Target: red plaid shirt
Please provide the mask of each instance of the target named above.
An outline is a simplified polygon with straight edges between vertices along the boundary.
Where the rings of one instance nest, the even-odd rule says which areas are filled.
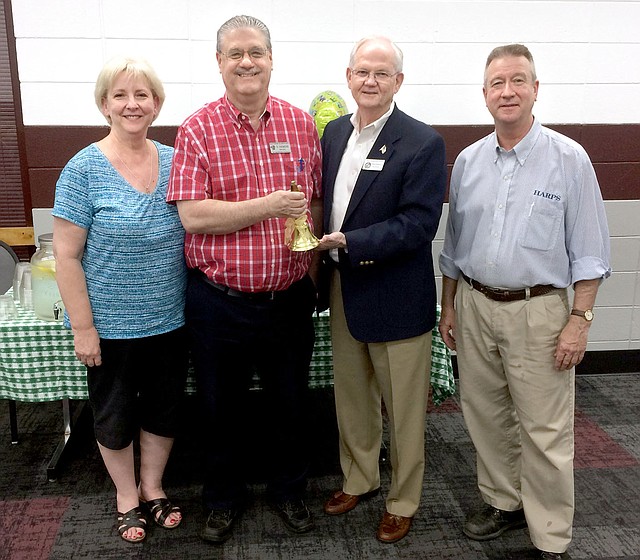
[[[265,196],[279,189],[289,189],[292,179],[296,181],[308,199],[321,196],[321,148],[315,124],[310,115],[284,101],[269,96],[259,131],[254,131],[247,117],[238,111],[225,96],[205,106],[189,117],[178,129],[173,163],[166,201],[216,199],[230,201],[241,201]],[[199,268],[214,282],[242,291],[251,292],[284,290],[305,275],[311,259],[310,252],[291,252],[284,243],[285,218],[271,218],[236,232],[222,235],[186,233],[185,250],[187,265],[191,268]]]

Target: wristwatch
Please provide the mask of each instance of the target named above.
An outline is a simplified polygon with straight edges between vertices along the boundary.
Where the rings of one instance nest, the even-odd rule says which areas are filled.
[[[594,316],[593,312],[591,309],[583,310],[585,311],[573,309],[571,311],[571,315],[574,315],[582,317],[587,321],[590,322],[593,320]]]

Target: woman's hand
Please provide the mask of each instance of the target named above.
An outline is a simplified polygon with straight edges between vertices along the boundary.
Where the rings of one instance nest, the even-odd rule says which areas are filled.
[[[102,362],[101,359],[101,353],[99,337],[97,330],[93,326],[87,329],[73,329],[75,353],[78,360],[83,364],[89,367],[100,366]]]

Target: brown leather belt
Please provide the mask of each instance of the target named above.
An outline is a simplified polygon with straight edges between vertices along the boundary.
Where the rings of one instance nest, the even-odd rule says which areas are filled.
[[[463,279],[473,288],[492,300],[502,302],[508,302],[527,299],[546,294],[556,289],[553,285],[538,285],[528,288],[516,290],[509,290],[490,287],[484,285],[468,277],[462,272]]]

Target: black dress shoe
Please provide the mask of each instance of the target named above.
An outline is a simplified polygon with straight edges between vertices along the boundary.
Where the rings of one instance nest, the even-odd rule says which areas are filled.
[[[302,499],[294,499],[277,502],[272,502],[272,506],[282,519],[287,527],[291,530],[297,533],[302,533],[310,531],[314,526],[314,522],[310,512]]]
[[[214,509],[210,511],[204,530],[200,533],[203,540],[216,543],[223,543],[231,537],[232,529],[234,524],[240,515],[240,510],[236,509]]]
[[[539,557],[542,560],[571,560],[571,556],[567,553],[557,553],[544,551],[540,551],[541,553]]]
[[[486,505],[485,509],[476,513],[466,520],[463,526],[463,531],[465,535],[474,540],[482,541],[489,540],[496,538],[508,530],[526,526],[526,522],[523,509],[510,512],[502,510]]]

